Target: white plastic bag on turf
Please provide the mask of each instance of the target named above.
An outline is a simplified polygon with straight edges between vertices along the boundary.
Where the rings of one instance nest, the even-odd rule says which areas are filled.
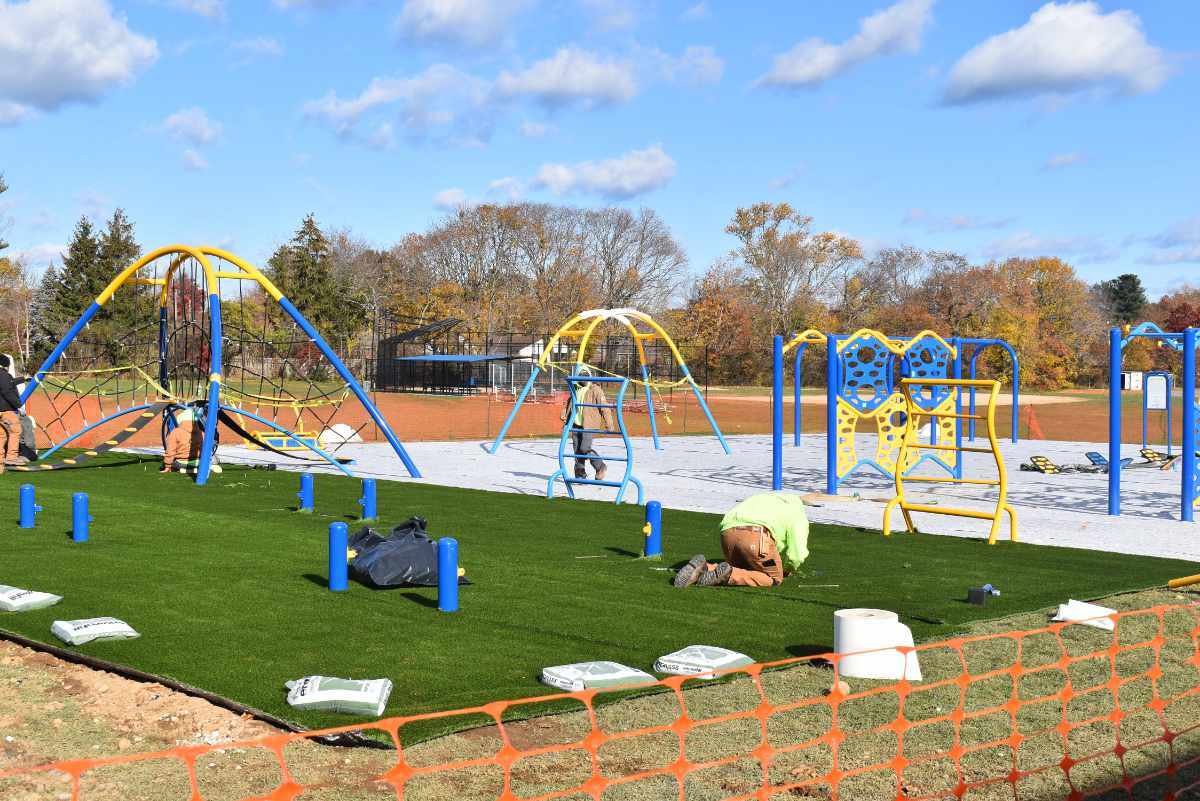
[[[753,660],[745,654],[716,646],[692,645],[669,654],[659,657],[653,665],[656,672],[674,675],[694,676],[704,679],[711,679],[716,677],[715,671],[725,671],[753,664]]]
[[[544,684],[571,692],[576,692],[588,689],[598,689],[633,684],[653,683],[655,679],[643,671],[610,661],[591,661],[543,668],[539,680]]]
[[[51,606],[61,601],[62,597],[48,593],[29,590],[4,585],[0,585],[0,611],[13,612],[19,612],[39,609]]]
[[[309,676],[286,683],[288,704],[299,709],[346,713],[350,714],[378,716],[382,715],[393,687],[389,679],[357,680],[318,676]]]
[[[115,640],[139,638],[139,633],[123,621],[112,617],[100,617],[67,621],[55,620],[51,627],[51,632],[69,645],[79,645],[98,640]]]

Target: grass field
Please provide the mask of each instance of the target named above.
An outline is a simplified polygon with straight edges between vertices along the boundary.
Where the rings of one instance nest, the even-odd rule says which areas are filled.
[[[1084,551],[945,538],[900,536],[886,540],[877,533],[814,525],[806,569],[774,590],[674,590],[667,569],[701,550],[716,555],[716,516],[668,510],[665,517],[667,559],[660,564],[635,559],[641,540],[641,508],[380,481],[379,500],[386,527],[417,513],[429,520],[431,534],[456,536],[471,585],[462,590],[462,612],[449,616],[436,611],[435,589],[377,591],[352,583],[349,594],[329,594],[324,583],[327,523],[357,512],[358,481],[320,476],[316,516],[294,514],[296,475],[231,467],[202,489],[178,475],[159,476],[156,461],[109,455],[110,467],[0,476],[11,517],[0,522],[0,582],[65,595],[58,607],[17,615],[0,613],[0,628],[57,644],[48,631],[52,620],[109,615],[123,618],[143,634],[139,640],[82,645],[88,654],[176,679],[309,726],[343,724],[346,717],[296,712],[285,705],[283,681],[311,674],[391,679],[396,685],[386,714],[407,714],[547,693],[535,680],[542,665],[608,658],[647,670],[657,656],[690,643],[717,643],[764,661],[830,649],[833,610],[859,605],[897,610],[919,639],[945,636],[977,621],[1047,607],[1071,597],[1084,599],[1161,584],[1170,577],[1195,572],[1191,563]],[[92,498],[93,541],[78,546],[69,540],[71,493],[82,490]],[[37,485],[42,512],[33,531],[16,527],[16,488],[27,480]],[[984,609],[963,603],[965,589],[986,582],[1001,588],[1004,596]]]

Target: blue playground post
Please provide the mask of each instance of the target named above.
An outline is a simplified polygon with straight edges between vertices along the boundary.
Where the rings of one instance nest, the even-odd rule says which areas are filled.
[[[782,490],[783,480],[782,476],[783,456],[782,450],[783,420],[783,337],[776,334],[773,338],[773,373],[772,396],[772,490],[777,491]]]
[[[362,482],[362,495],[358,502],[362,507],[362,512],[360,520],[364,522],[377,519],[376,479],[364,479]]]
[[[459,585],[458,580],[458,543],[454,538],[443,537],[438,540],[437,548],[438,564],[438,607],[441,612],[457,612],[459,607],[458,600]]]
[[[19,494],[20,507],[19,524],[20,528],[30,529],[35,527],[36,523],[36,513],[42,511],[42,507],[35,504],[35,487],[31,484],[24,484],[20,487]]]
[[[794,404],[793,415],[793,446],[798,447],[801,443],[802,421],[801,417],[802,399],[802,360],[807,344],[802,342],[796,346],[796,355],[794,360],[793,375],[794,380],[793,393]]]
[[[89,525],[93,520],[89,513],[89,502],[88,495],[82,492],[78,492],[73,495],[72,509],[73,513],[73,521],[72,538],[74,542],[87,542],[89,537]]]
[[[339,592],[348,590],[348,525],[344,522],[338,521],[330,524],[328,532],[328,587],[330,591]]]
[[[646,506],[646,523],[644,529],[646,537],[643,553],[643,558],[658,558],[662,556],[662,510],[661,503],[657,501],[650,501]]]
[[[518,396],[510,413],[506,419],[488,451],[494,455],[505,437],[520,408],[533,386],[540,371],[539,367],[535,365],[532,369],[529,377]]]
[[[827,406],[826,410],[827,418],[826,493],[830,495],[836,495],[838,491],[837,448],[840,434],[837,429],[838,396],[841,379],[837,335],[830,334],[827,339]]]
[[[1110,466],[1121,465],[1121,412],[1120,399],[1121,387],[1122,341],[1120,328],[1111,328],[1109,339],[1109,447],[1108,460]],[[1120,469],[1108,469],[1108,515],[1120,515]],[[1186,424],[1187,413],[1185,405],[1185,443],[1187,437]]]
[[[965,454],[962,449],[963,445],[963,414],[962,391],[959,387],[954,391],[955,405],[955,445],[957,449],[954,469],[952,473],[955,479],[962,480],[964,473],[964,464]],[[955,338],[951,340],[955,351],[955,357],[953,365],[953,379],[963,379],[963,355],[962,350],[963,344],[961,338]],[[931,437],[935,433],[931,431]]]
[[[1190,522],[1194,520],[1194,507],[1196,491],[1196,364],[1196,337],[1197,329],[1189,327],[1183,333],[1183,419],[1182,466],[1181,520]]]
[[[314,499],[314,477],[312,473],[305,472],[300,475],[300,490],[297,494],[299,501],[299,506],[297,511],[303,513],[313,513],[315,504]]]
[[[648,370],[643,358],[641,366],[641,373],[644,386],[646,402],[653,443],[655,450],[662,450],[657,428],[653,403],[652,390],[650,386],[650,379]]]

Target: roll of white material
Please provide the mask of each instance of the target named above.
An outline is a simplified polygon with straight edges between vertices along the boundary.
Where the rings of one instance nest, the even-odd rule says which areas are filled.
[[[837,654],[849,654],[839,660],[839,673],[841,677],[895,680],[906,679],[920,682],[922,676],[916,652],[905,653],[894,649],[898,647],[912,647],[914,643],[911,630],[899,621],[897,613],[875,609],[844,609],[834,612],[834,649]]]

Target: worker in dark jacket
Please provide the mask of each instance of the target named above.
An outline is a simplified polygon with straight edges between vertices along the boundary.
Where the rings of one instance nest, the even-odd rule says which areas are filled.
[[[14,466],[27,464],[29,460],[19,454],[21,425],[19,410],[21,404],[15,381],[11,373],[12,366],[10,357],[0,353],[0,437],[4,437],[3,448],[4,461],[0,466],[1,473],[5,464]]]

